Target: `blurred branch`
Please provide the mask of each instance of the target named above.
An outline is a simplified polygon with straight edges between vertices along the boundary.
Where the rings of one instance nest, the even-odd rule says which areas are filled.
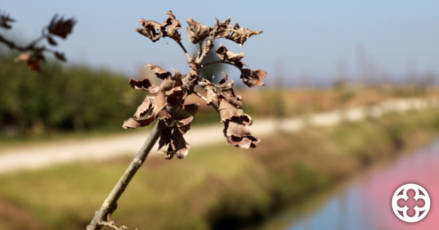
[[[52,46],[56,46],[57,43],[52,36],[57,36],[66,39],[67,35],[71,33],[76,21],[72,19],[64,20],[62,17],[58,19],[56,14],[52,19],[49,25],[42,28],[41,36],[36,39],[30,43],[26,46],[20,46],[0,35],[0,43],[2,43],[9,47],[12,50],[16,50],[22,53],[16,60],[17,62],[21,61],[26,62],[29,69],[34,71],[41,72],[40,61],[45,62],[44,52],[53,53],[56,59],[62,61],[66,61],[64,54],[58,52],[47,48],[45,46],[39,47],[35,46],[42,40],[46,39],[48,43]],[[8,23],[16,21],[7,15],[0,12],[0,28],[6,29],[10,29],[13,27]]]

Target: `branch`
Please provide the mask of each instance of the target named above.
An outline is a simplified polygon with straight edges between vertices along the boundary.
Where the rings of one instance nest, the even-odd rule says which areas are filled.
[[[115,225],[111,223],[105,221],[101,221],[100,220],[99,225],[106,226],[110,227],[116,230],[126,230],[129,229],[125,226],[122,226],[119,228]]]
[[[194,89],[193,93],[200,98],[206,101],[207,103],[207,98],[206,98],[200,94],[196,91]],[[219,114],[219,108],[213,103],[209,104],[208,105],[212,106]]]
[[[134,176],[145,160],[154,145],[157,141],[159,137],[159,126],[160,120],[158,120],[150,134],[137,154],[124,173],[104,202],[100,209],[95,214],[91,222],[87,227],[87,230],[100,230],[102,226],[101,223],[105,222],[105,218],[116,210],[117,206],[117,202],[120,197]]]
[[[223,60],[219,60],[221,61],[216,61],[207,63],[200,66],[202,67],[199,68],[203,68],[209,65],[216,64],[228,64],[236,67],[240,69],[237,65],[232,62],[225,61]]]
[[[0,34],[0,43],[3,43],[11,49],[14,49],[21,52],[29,51],[34,50],[36,44],[43,39],[46,38],[46,35],[42,35],[42,36],[36,39],[28,45],[26,46],[18,46],[13,42],[8,40],[2,36]]]
[[[181,41],[174,40],[178,43],[176,44],[179,44],[181,48],[182,48],[186,55],[189,61],[191,61],[190,55],[188,53],[186,49],[181,42]]]
[[[196,63],[198,63],[200,66],[203,61],[212,48],[213,46],[213,40],[215,39],[215,35],[219,27],[219,21],[220,20],[216,19],[217,21],[213,29],[210,33],[209,39],[203,43],[203,49],[201,55],[197,58]]]
[[[201,55],[202,51],[202,42],[199,42],[201,43],[197,43],[199,44],[199,48],[197,56],[198,59]]]

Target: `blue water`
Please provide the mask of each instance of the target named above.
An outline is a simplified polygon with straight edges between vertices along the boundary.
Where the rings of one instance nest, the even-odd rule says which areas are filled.
[[[368,202],[361,198],[367,196],[371,197],[372,194],[364,194],[365,186],[371,186],[371,181],[380,179],[381,174],[384,170],[393,172],[404,171],[416,165],[422,164],[423,160],[432,159],[431,156],[436,157],[433,159],[439,159],[439,138],[429,145],[419,150],[407,157],[403,157],[393,164],[389,165],[384,169],[379,169],[366,176],[359,179],[351,184],[343,191],[333,195],[325,202],[310,213],[306,215],[299,216],[295,214],[289,217],[282,217],[284,223],[286,218],[290,218],[289,224],[283,226],[287,227],[277,229],[292,230],[337,230],[360,230],[383,229],[383,225],[379,220],[379,214],[372,212],[367,208]]]

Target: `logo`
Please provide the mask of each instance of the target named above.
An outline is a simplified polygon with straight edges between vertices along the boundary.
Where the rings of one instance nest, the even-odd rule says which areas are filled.
[[[416,184],[405,184],[397,189],[394,194],[392,200],[392,207],[395,214],[398,218],[405,222],[414,223],[419,221],[423,219],[428,213],[431,205],[430,198],[426,190],[422,187]]]

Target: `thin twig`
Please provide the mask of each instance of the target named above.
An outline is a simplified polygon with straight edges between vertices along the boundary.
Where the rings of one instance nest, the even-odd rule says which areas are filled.
[[[201,55],[202,51],[202,41],[197,44],[199,44],[199,48],[197,56],[198,59]]]
[[[11,49],[14,49],[21,52],[29,51],[34,49],[36,44],[48,36],[46,34],[42,34],[41,37],[40,37],[36,39],[28,45],[26,46],[19,46],[17,45],[13,42],[8,40],[4,37],[0,35],[0,43],[4,43],[6,45]]]
[[[115,225],[111,223],[105,221],[101,221],[100,220],[99,225],[106,226],[110,227],[116,230],[126,230],[129,229],[125,226],[122,226],[119,228]]]
[[[40,37],[36,39],[27,46],[26,45],[26,49],[33,49],[36,44],[42,40],[48,37],[50,35],[44,34],[44,31],[41,36],[42,37]]]
[[[213,29],[210,33],[209,39],[208,40],[204,42],[202,51],[200,56],[197,58],[196,63],[198,63],[200,66],[202,62],[203,62],[207,55],[210,51],[214,45],[213,44],[213,40],[215,39],[215,35],[219,27],[219,21],[217,18],[217,21]]]
[[[188,53],[186,49],[182,43],[180,42],[182,41],[174,40],[178,43],[176,44],[179,44],[181,48],[182,48],[186,55],[189,61],[191,61],[190,55]]]
[[[217,61],[211,62],[201,65],[201,68],[214,64],[228,64],[236,67],[239,68],[237,65],[232,62],[225,61],[223,60],[219,60],[221,61]]]
[[[207,98],[206,98],[200,94],[196,91],[194,89],[193,93],[200,98],[206,101],[207,103]],[[218,108],[214,103],[211,103],[207,105],[211,105],[219,114],[219,110]]]

